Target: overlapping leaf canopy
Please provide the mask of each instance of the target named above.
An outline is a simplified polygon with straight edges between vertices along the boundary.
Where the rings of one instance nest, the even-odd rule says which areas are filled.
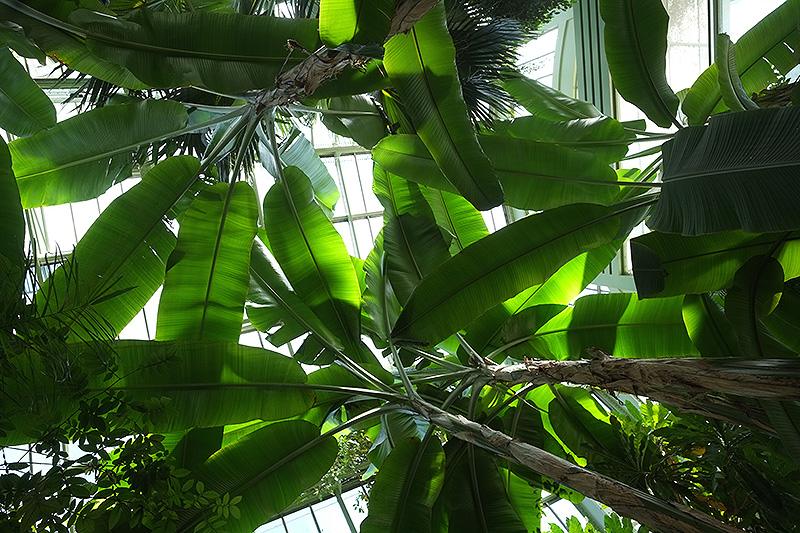
[[[37,441],[44,427],[74,424],[90,395],[120,393],[140,411],[150,431],[164,433],[193,483],[203,483],[221,499],[174,510],[180,532],[224,519],[236,530],[251,530],[281,511],[330,468],[336,447],[331,435],[355,427],[372,427],[377,474],[363,531],[534,531],[542,525],[534,511],[543,490],[579,501],[580,491],[657,530],[731,532],[750,525],[749,509],[733,510],[734,492],[704,493],[703,455],[687,444],[670,462],[698,461],[693,473],[663,469],[669,443],[690,438],[679,422],[646,421],[647,409],[621,403],[600,389],[627,388],[752,435],[768,458],[729,477],[760,482],[778,472],[796,479],[800,429],[796,396],[758,401],[678,382],[667,392],[639,379],[638,362],[708,357],[759,376],[780,374],[787,391],[798,378],[798,167],[800,116],[795,106],[757,110],[750,96],[796,65],[798,0],[789,0],[736,43],[720,38],[720,59],[690,88],[682,107],[691,126],[680,123],[677,98],[664,73],[668,16],[659,0],[601,0],[608,61],[617,91],[660,126],[678,128],[647,170],[614,171],[632,145],[651,136],[518,73],[509,73],[501,86],[530,114],[496,122],[491,130],[470,120],[456,65],[459,48],[447,29],[445,2],[330,0],[296,18],[273,16],[274,2],[147,3],[52,0],[0,0],[0,126],[17,138],[0,144],[0,288],[5,395],[16,399],[2,410],[3,445]],[[384,225],[365,261],[351,256],[332,219],[336,203],[348,200],[301,130],[307,113],[322,113],[325,125],[359,144],[373,156],[373,191],[384,208]],[[25,289],[25,209],[92,199],[133,174],[142,179],[105,209],[59,269]],[[11,53],[27,58],[49,57],[128,94],[56,124],[54,106]],[[583,366],[602,387],[587,389],[566,383],[502,386],[493,377],[506,363],[547,360],[557,367],[588,355],[598,363]],[[580,294],[611,262],[642,220],[653,230],[629,245],[637,294]],[[112,341],[161,288],[154,341]],[[76,525],[80,532],[111,518],[106,494],[91,493]],[[246,312],[247,324],[290,355],[237,345]],[[608,375],[601,364],[611,357],[632,359],[630,375]],[[490,235],[484,218],[494,208],[508,225]],[[272,179],[266,184],[245,171],[255,157]],[[800,495],[797,486],[786,482],[788,509]],[[446,446],[432,428],[446,431]]]

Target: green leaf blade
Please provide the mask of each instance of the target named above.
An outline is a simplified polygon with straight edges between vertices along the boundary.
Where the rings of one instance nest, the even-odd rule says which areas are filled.
[[[660,0],[603,0],[600,4],[600,12],[605,24],[606,55],[614,83],[621,96],[641,109],[658,126],[667,128],[675,123],[679,100],[668,84],[666,74],[667,33],[669,18]]]
[[[43,130],[31,137],[16,140],[9,144],[23,206],[27,208],[81,201],[99,196],[114,183],[128,177],[132,165],[129,155],[139,146],[167,137],[187,124],[188,116],[183,106],[177,102],[147,100],[138,103],[115,106],[106,106],[68,119],[47,130]]]
[[[13,134],[22,137],[31,135],[43,129],[52,127],[56,122],[56,113],[55,108],[43,91],[33,81],[23,67],[11,53],[8,49],[0,49],[0,108],[3,112],[0,116],[0,127]]]
[[[481,211],[500,205],[505,197],[488,160],[478,144],[473,127],[468,119],[455,65],[455,50],[446,28],[443,4],[432,9],[407,35],[397,35],[387,43],[384,64],[388,73],[414,121],[418,133],[451,185]]]
[[[291,68],[304,58],[300,51],[286,51],[286,41],[291,38],[307,50],[313,51],[320,47],[316,20],[254,16],[197,11],[189,13],[156,12],[148,9],[139,9],[116,19],[79,9],[70,18],[88,31],[87,46],[91,52],[110,62],[125,66],[138,78],[152,87],[180,87],[194,85],[229,94],[273,86],[277,75],[286,67]]]
[[[248,272],[250,252],[256,232],[257,208],[255,193],[247,183],[237,182],[231,185],[221,183],[201,190],[183,217],[176,246],[170,257],[171,265],[167,272],[158,312],[157,340],[192,339],[221,340],[235,342],[239,339],[249,276]]]
[[[661,197],[648,224],[651,229],[686,235],[701,235],[739,229],[752,233],[787,231],[800,229],[800,211],[796,210],[797,196],[793,191],[800,160],[800,155],[795,148],[800,140],[800,108],[782,107],[715,116],[706,127],[688,127],[677,132],[674,139],[664,144],[664,171]]]

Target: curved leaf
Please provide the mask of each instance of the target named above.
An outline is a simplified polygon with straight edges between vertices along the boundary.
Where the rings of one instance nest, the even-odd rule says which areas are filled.
[[[132,164],[130,154],[138,147],[167,137],[187,124],[188,116],[182,104],[171,101],[147,100],[132,104],[107,106],[72,117],[47,130],[41,131],[31,137],[16,140],[9,144],[23,206],[27,208],[86,200],[100,195],[116,182],[129,177]]]
[[[749,358],[766,358],[797,357],[794,353],[779,341],[773,337],[762,319],[772,312],[779,303],[784,284],[784,274],[779,262],[773,258],[764,256],[757,256],[748,260],[736,273],[733,286],[727,293],[725,299],[725,314],[733,327],[738,341],[739,355]]]
[[[693,344],[699,349],[701,356],[706,357],[729,357],[738,353],[735,331],[725,315],[725,311],[715,294],[687,294],[684,298],[682,313],[685,325]]]
[[[522,209],[540,210],[575,203],[610,203],[619,191],[616,174],[607,164],[588,153],[581,153],[571,149],[523,139],[498,135],[480,135],[478,139],[490,160],[505,191],[507,204]],[[410,180],[448,192],[457,192],[445,178],[428,150],[418,137],[411,135],[394,135],[381,140],[373,150],[373,159],[386,170]]]
[[[585,356],[585,349],[595,347],[617,357],[639,358],[695,356],[700,354],[690,340],[683,322],[682,309],[683,297],[639,301],[635,294],[599,294],[580,297],[573,307],[568,308],[534,332],[527,332],[535,355],[547,359],[579,359]],[[513,338],[507,342],[515,342]]]
[[[233,93],[270,87],[280,72],[299,63],[305,57],[301,51],[287,51],[286,44],[289,38],[311,52],[319,47],[316,19],[296,19],[216,13],[197,11],[186,13],[157,12],[150,9],[137,9],[127,15],[115,18],[100,15],[87,10],[75,10],[70,19],[87,31],[87,46],[91,52],[110,62],[125,66],[139,79],[153,87],[180,87],[195,85],[226,93]]]
[[[348,42],[364,44],[371,43],[382,44],[389,31],[394,10],[395,0],[321,0],[320,4],[319,27],[320,38],[327,47],[332,48]]]
[[[371,149],[382,138],[388,134],[388,129],[384,120],[379,114],[375,103],[369,96],[361,94],[356,94],[349,96],[345,96],[328,99],[325,106],[328,110],[342,112],[342,114],[323,114],[322,121],[329,130],[339,135],[351,138],[364,148]],[[350,115],[345,112],[364,113]]]
[[[118,340],[111,345],[104,341],[96,343],[81,342],[67,346],[76,372],[81,371],[87,374],[89,391],[121,391],[132,406],[142,411],[143,421],[153,433],[168,433],[196,427],[213,427],[256,420],[279,420],[304,413],[314,404],[314,395],[311,390],[291,387],[306,383],[306,375],[298,363],[276,352],[219,341],[160,341]],[[34,405],[44,401],[52,406],[49,416],[66,418],[75,416],[81,396],[60,392],[42,367],[42,360],[38,357],[19,357],[14,361],[32,380],[16,382],[8,391],[24,405]],[[30,442],[36,438],[16,430],[1,441],[6,445]],[[105,363],[112,356],[118,365],[113,381],[107,380]],[[18,419],[14,424],[19,428],[29,427]]]
[[[723,100],[728,107],[733,111],[739,111],[759,109],[758,105],[752,101],[744,90],[737,68],[735,54],[735,47],[727,34],[721,34],[717,36],[716,49],[716,55],[717,59],[715,63],[718,70],[718,80]]]
[[[609,117],[604,116],[585,119],[578,119],[556,122],[543,119],[536,116],[526,116],[517,118],[505,124],[495,126],[495,131],[499,131],[515,137],[555,144],[583,152],[588,152],[604,162],[609,163],[621,160],[627,153],[629,144],[636,137],[633,133],[627,132],[621,123]]]
[[[30,77],[23,67],[7,48],[0,48],[0,110],[0,127],[17,136],[28,136],[40,130],[51,127],[56,123],[56,111],[49,99]]]
[[[444,468],[445,454],[437,437],[426,441],[427,445],[422,448],[420,441],[408,439],[399,442],[382,464],[370,493],[369,514],[361,525],[360,533],[398,533],[408,531],[423,533],[431,533],[431,518],[433,506],[442,488],[445,472]]]
[[[340,194],[335,181],[307,138],[297,130],[293,130],[296,135],[288,143],[280,147],[280,156],[283,163],[287,166],[294,166],[300,169],[311,181],[316,199],[325,207],[332,210],[340,198]]]
[[[376,195],[384,206],[385,226],[383,230],[383,246],[386,253],[386,273],[401,304],[405,303],[413,290],[423,277],[450,257],[449,246],[436,223],[432,212],[419,189],[417,184],[382,171],[375,168],[373,187]]]
[[[68,309],[89,306],[118,333],[140,311],[163,281],[168,257],[175,245],[176,238],[161,220],[195,181],[200,167],[199,160],[189,156],[171,157],[152,168],[138,184],[112,202],[103,212],[76,246],[71,259],[77,267],[77,276],[72,276],[63,266],[46,280],[41,290],[44,295],[53,292],[60,308]],[[40,312],[46,304],[46,298],[39,298]]]
[[[731,287],[737,270],[751,257],[765,253],[773,247],[780,237],[776,235],[756,235],[736,231],[704,236],[686,236],[656,232],[646,234],[631,240],[631,253],[634,280],[640,298],[677,296],[683,294],[698,294]],[[784,267],[786,280],[800,275],[800,234],[792,233],[782,244],[774,254]]]
[[[420,190],[431,208],[438,225],[446,231],[452,238],[450,249],[451,254],[458,253],[466,247],[489,234],[484,220],[481,214],[467,201],[462,196],[437,189],[424,187]]]
[[[600,12],[605,24],[605,50],[614,85],[622,97],[637,106],[658,126],[667,128],[675,123],[679,100],[668,84],[666,74],[667,33],[669,18],[661,0],[601,0]]]
[[[448,466],[443,489],[436,506],[441,506],[448,519],[448,531],[484,533],[527,533],[527,529],[512,505],[497,466],[491,456],[481,449],[475,449],[471,444],[466,454],[457,459],[459,451],[463,453],[464,444],[457,441],[452,441],[447,446],[448,458]]]
[[[407,35],[395,35],[386,45],[384,65],[409,114],[412,118],[418,133],[449,183],[479,209],[485,210],[496,206],[503,202],[503,193],[489,162],[478,144],[474,130],[467,116],[466,105],[462,97],[455,62],[455,50],[446,27],[443,4],[439,4],[417,23]]]
[[[551,210],[524,218],[471,245],[425,277],[417,288],[400,316],[392,335],[399,341],[436,343],[466,325],[485,311],[529,287],[543,282],[569,260],[584,252],[615,240],[622,227],[621,215],[627,211],[639,208],[628,205],[610,208],[588,205],[572,205]]]
[[[601,117],[602,113],[590,103],[572,98],[535,80],[512,72],[507,80],[503,81],[502,85],[517,102],[533,115],[551,121],[560,121]]]
[[[688,127],[677,132],[674,139],[663,144],[664,168],[662,194],[647,226],[664,232],[697,235],[740,229],[751,233],[785,231],[800,229],[800,210],[796,209],[800,197],[796,192],[795,182],[800,165],[800,153],[795,148],[800,142],[800,108],[783,107],[714,116],[707,127]]]
[[[314,200],[311,184],[307,177],[296,167],[287,167],[284,171],[285,182],[276,183],[267,194],[264,201],[264,216],[271,250],[296,293],[335,335],[340,339],[348,356],[371,367],[371,372],[389,379],[388,373],[381,367],[375,357],[360,339],[360,301],[361,291],[358,278],[342,239],[320,207]]]
[[[496,348],[502,344],[499,336],[506,324],[518,313],[531,306],[546,304],[555,304],[566,305],[573,301],[609,264],[616,255],[622,243],[622,239],[616,239],[610,243],[603,245],[572,259],[560,268],[543,283],[530,288],[489,310],[473,321],[468,328],[465,339],[481,354],[489,347]],[[497,357],[504,357],[501,353]]]
[[[4,5],[0,5],[0,20],[6,20],[23,27],[25,36],[31,40],[46,54],[56,59],[72,69],[128,89],[139,90],[149,87],[140,81],[123,66],[106,61],[96,56],[89,51],[85,43],[78,39],[74,35],[40,19],[29,16]],[[51,0],[26,0],[26,5],[58,20],[66,21],[72,11],[78,8],[74,2],[55,2]]]
[[[736,65],[743,87],[744,93],[748,95],[759,92],[778,79],[778,73],[784,75],[797,65],[797,57],[789,51],[800,49],[800,33],[797,22],[800,17],[800,0],[788,0],[759,22],[743,35],[735,45]],[[682,109],[693,126],[703,124],[710,115],[723,111],[727,108],[722,101],[722,94],[719,82],[719,73],[717,64],[712,64],[694,83],[683,102]]]
[[[231,185],[220,183],[202,190],[182,218],[176,246],[171,255],[159,306],[156,335],[157,340],[200,339],[235,341],[239,339],[249,278],[248,273],[250,251],[256,231],[257,201],[254,191],[246,182],[236,182]]]
[[[252,325],[260,331],[267,332],[278,326],[277,330],[270,333],[267,338],[274,346],[280,346],[309,331],[316,335],[325,339],[330,345],[342,347],[339,340],[289,287],[270,259],[267,248],[260,239],[256,239],[252,247],[250,263],[250,284],[247,300],[253,304],[246,307],[247,315]]]
[[[331,436],[314,444],[319,435],[318,427],[304,421],[284,421],[263,427],[237,440],[213,455],[195,473],[196,480],[203,482],[207,490],[213,490],[220,494],[229,493],[232,499],[241,495],[241,500],[237,505],[240,516],[232,522],[242,531],[252,531],[291,504],[303,491],[321,479],[333,463],[338,451],[336,440]],[[182,515],[177,526],[177,531],[183,533],[194,531],[194,526],[205,517],[201,510],[191,510]]]

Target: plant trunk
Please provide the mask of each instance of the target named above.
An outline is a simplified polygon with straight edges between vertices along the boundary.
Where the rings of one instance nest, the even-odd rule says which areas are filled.
[[[277,78],[274,88],[262,91],[257,98],[256,105],[258,111],[300,101],[312,95],[321,84],[335,77],[350,65],[357,69],[371,59],[333,50],[326,50],[319,55],[313,51],[305,60]],[[387,40],[397,34],[406,32],[430,10],[437,4],[439,0],[397,0],[395,10]]]
[[[758,405],[737,401],[736,397],[757,400],[800,401],[800,379],[797,362],[792,360],[749,360],[737,358],[709,358],[633,359],[612,357],[594,349],[594,359],[571,361],[529,360],[519,365],[485,367],[484,371],[493,381],[509,384],[544,384],[569,383],[592,386],[613,391],[648,397],[683,410],[737,423],[747,423],[769,433],[775,433],[772,428],[759,421]]]
[[[453,415],[421,400],[410,400],[413,407],[435,425],[445,430],[456,438],[480,447],[522,466],[529,468],[538,473],[611,507],[619,514],[630,518],[654,530],[681,533],[742,533],[742,531],[722,523],[703,513],[678,503],[662,500],[652,495],[578,466],[536,447],[459,415]]]

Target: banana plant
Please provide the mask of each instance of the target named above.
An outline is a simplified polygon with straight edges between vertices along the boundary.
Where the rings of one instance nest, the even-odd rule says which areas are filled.
[[[249,532],[282,511],[326,473],[336,457],[336,434],[360,427],[372,435],[374,484],[363,531],[538,531],[542,491],[579,502],[587,496],[656,531],[734,533],[761,511],[726,492],[710,493],[691,461],[719,465],[693,448],[669,448],[702,433],[692,415],[758,443],[726,476],[737,479],[797,478],[800,437],[797,232],[799,112],[793,106],[762,110],[748,97],[772,80],[754,73],[762,57],[787,70],[781,47],[795,42],[797,0],[790,0],[734,44],[721,38],[719,61],[693,85],[682,106],[690,124],[678,118],[679,102],[664,73],[668,16],[660,1],[601,0],[610,70],[619,93],[670,132],[653,134],[514,72],[496,86],[529,112],[475,131],[457,69],[459,46],[448,30],[445,3],[432,0],[324,0],[285,18],[277,2],[101,2],[94,0],[0,0],[0,125],[14,137],[0,144],[3,231],[0,247],[3,371],[0,445],[40,443],[72,435],[91,448],[81,428],[119,418],[118,446],[154,441],[162,476],[140,486],[106,477],[91,487],[77,480],[69,525],[80,531],[107,531],[124,522],[132,531],[195,531],[218,528]],[[373,191],[383,208],[384,224],[365,260],[351,257],[331,215],[345,196],[298,127],[315,114],[333,131],[359,142],[373,160]],[[25,210],[92,199],[135,173],[141,180],[107,207],[66,259],[46,280],[29,278],[39,259],[25,260]],[[53,60],[122,92],[103,106],[56,123],[53,106],[14,56]],[[630,241],[636,294],[581,295],[643,221],[654,231]],[[160,289],[154,340],[115,340]],[[663,140],[657,162],[639,172],[614,170],[638,143]],[[238,344],[244,316],[276,348],[292,342],[291,356]],[[500,205],[534,212],[490,234],[482,214]],[[118,476],[123,453],[103,454],[91,466]],[[640,396],[662,403],[669,416],[652,421]],[[246,171],[256,159],[272,180],[266,188]],[[32,506],[15,499],[10,512],[24,525]],[[797,482],[785,482],[780,490],[796,495]],[[786,498],[786,513],[800,500]]]

